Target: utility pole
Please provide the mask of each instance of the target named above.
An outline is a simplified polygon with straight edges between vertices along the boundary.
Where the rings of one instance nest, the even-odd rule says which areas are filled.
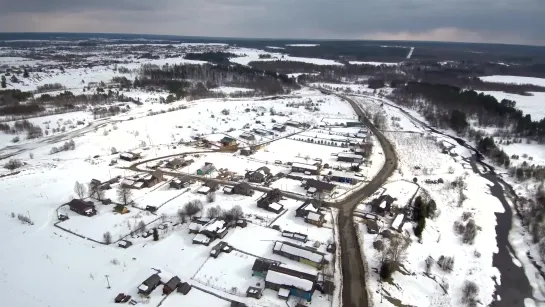
[[[108,283],[107,289],[111,289],[111,287],[109,281],[109,275],[105,275],[106,281],[107,279],[107,285]]]

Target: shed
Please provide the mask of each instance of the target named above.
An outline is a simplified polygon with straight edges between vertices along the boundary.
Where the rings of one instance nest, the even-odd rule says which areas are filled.
[[[246,295],[248,297],[257,298],[255,299],[260,299],[262,295],[262,289],[260,288],[250,286],[247,290]]]
[[[118,243],[118,247],[124,248],[125,249],[131,246],[132,246],[133,243],[131,241],[125,240],[120,240]]]
[[[96,215],[97,211],[93,203],[91,202],[87,202],[80,199],[72,199],[71,201],[64,205],[68,205],[70,209],[71,210],[81,215],[88,216],[92,216]]]
[[[157,274],[153,274],[144,281],[138,288],[138,292],[139,294],[148,295],[161,283],[161,279],[159,275]]]
[[[177,292],[182,293],[184,295],[186,295],[192,288],[192,286],[186,282],[184,282],[180,284],[177,289]]]
[[[169,295],[171,293],[176,290],[181,283],[181,281],[179,277],[177,276],[173,276],[168,282],[164,284],[163,290],[163,294]]]

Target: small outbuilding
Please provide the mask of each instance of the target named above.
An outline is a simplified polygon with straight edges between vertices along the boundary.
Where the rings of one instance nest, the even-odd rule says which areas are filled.
[[[168,295],[173,292],[178,288],[181,283],[181,281],[179,277],[177,276],[173,276],[168,282],[164,284],[163,290],[163,294]]]
[[[137,289],[138,289],[138,293],[146,296],[150,295],[152,291],[156,289],[159,284],[161,283],[161,279],[159,275],[157,274],[153,274],[144,281]]]
[[[186,295],[192,288],[192,286],[186,282],[184,282],[180,284],[177,289],[177,292],[182,293],[184,295]]]

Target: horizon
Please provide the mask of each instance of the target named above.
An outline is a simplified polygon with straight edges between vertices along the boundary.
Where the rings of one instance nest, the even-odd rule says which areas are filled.
[[[214,40],[225,41],[234,40],[263,41],[316,42],[361,42],[410,43],[425,43],[448,44],[486,45],[498,45],[513,46],[530,47],[545,48],[545,45],[498,42],[484,42],[462,41],[455,40],[451,41],[441,40],[410,40],[388,39],[372,39],[324,38],[300,38],[278,37],[255,37],[233,36],[209,36],[193,35],[171,34],[135,33],[107,32],[75,32],[65,31],[61,32],[55,31],[51,32],[47,31],[0,31],[0,41],[5,42],[26,40],[31,41],[40,39],[22,38],[17,38],[3,39],[1,35],[77,35],[98,36],[102,35],[115,36],[135,36],[134,39],[138,39],[138,36],[143,36],[140,39],[149,39],[144,37],[145,35],[152,41],[154,37],[158,38],[206,40]],[[121,40],[129,40],[129,38],[115,38]],[[45,38],[48,40],[54,40],[54,38]]]

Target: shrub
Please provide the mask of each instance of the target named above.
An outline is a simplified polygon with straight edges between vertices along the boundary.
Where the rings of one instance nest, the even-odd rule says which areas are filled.
[[[395,266],[394,263],[388,260],[387,260],[383,262],[380,269],[380,276],[382,280],[386,280],[390,279],[392,275],[395,270]]]
[[[468,211],[464,212],[463,211],[462,217],[463,221],[467,221],[469,218],[473,217],[473,213],[471,212],[466,212]]]
[[[14,143],[16,143],[20,141],[20,140],[19,136],[15,136],[11,141]]]
[[[417,226],[416,226],[414,231],[416,236],[420,238],[421,238],[422,233],[425,227],[426,223],[425,217],[421,216],[418,222]]]
[[[159,236],[157,228],[154,228],[153,231],[153,241],[157,241],[159,240]]]
[[[8,169],[9,170],[14,170],[18,168],[23,166],[23,164],[20,160],[16,159],[10,159],[5,165],[4,163],[4,168]]]
[[[211,192],[207,194],[206,198],[208,203],[212,203],[215,202],[216,198],[216,196],[215,192]]]
[[[179,209],[177,212],[177,215],[179,219],[182,224],[186,222],[187,217],[187,213],[183,209]]]
[[[477,297],[479,293],[479,288],[477,284],[475,282],[471,281],[466,281],[462,289],[462,303],[463,303],[468,306],[473,307],[478,305],[478,302]]]
[[[22,223],[26,223],[30,225],[33,225],[34,224],[32,220],[31,221],[30,217],[22,214],[18,214],[17,217]]]
[[[103,235],[103,239],[105,244],[111,244],[112,242],[112,236],[110,232],[105,232]]]
[[[434,259],[430,256],[428,256],[425,261],[426,274],[427,273],[429,274],[431,272],[431,268],[432,268],[434,263],[435,263]]]
[[[474,220],[475,219],[470,219],[466,225],[463,234],[463,242],[467,244],[473,244],[477,233],[477,226]]]
[[[110,264],[117,265],[120,263],[118,259],[117,258],[113,258],[110,262],[112,263]]]
[[[384,248],[384,244],[382,240],[378,240],[373,242],[373,247],[378,251],[383,251]]]
[[[454,224],[454,230],[458,235],[462,235],[465,231],[465,225],[460,221],[455,221]]]
[[[442,270],[446,272],[450,272],[453,270],[454,262],[454,258],[452,257],[447,257],[443,255],[442,255],[437,262],[437,264]]]

